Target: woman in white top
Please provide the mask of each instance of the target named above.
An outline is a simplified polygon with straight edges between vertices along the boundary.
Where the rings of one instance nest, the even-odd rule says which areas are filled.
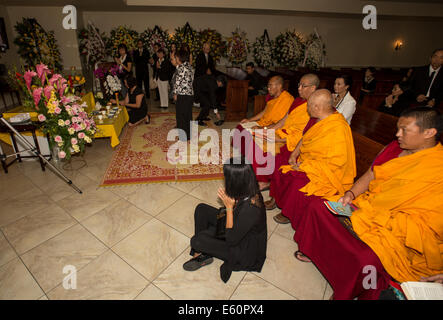
[[[350,126],[350,124],[354,113],[356,109],[356,101],[351,95],[349,91],[350,87],[352,83],[352,78],[347,75],[343,75],[335,78],[334,88],[335,94],[333,94],[334,100],[334,106],[338,112],[342,114]]]

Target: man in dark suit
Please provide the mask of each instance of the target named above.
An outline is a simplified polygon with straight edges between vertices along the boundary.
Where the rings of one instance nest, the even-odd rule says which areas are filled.
[[[248,92],[248,96],[253,96],[258,95],[259,92],[265,85],[264,79],[261,76],[255,69],[254,64],[253,62],[250,62],[246,64],[246,71],[248,75],[247,74],[246,80],[249,80]]]
[[[195,64],[194,85],[194,105],[198,107],[199,101],[199,97],[197,93],[196,86],[196,82],[199,77],[206,75],[215,75],[215,66],[214,61],[210,53],[210,44],[206,42],[203,44],[202,51],[197,56],[195,61],[196,65]]]
[[[413,101],[412,102],[413,104],[426,105],[431,107],[438,106],[442,98],[443,92],[443,72],[441,69],[443,62],[443,49],[436,49],[433,53],[430,59],[430,65],[416,68],[412,76],[411,83],[411,92]]]
[[[133,57],[135,66],[137,85],[139,88],[143,88],[143,83],[145,90],[145,95],[148,99],[150,97],[149,82],[149,73],[148,64],[150,59],[150,55],[148,50],[144,48],[142,40],[138,40],[137,45],[138,49],[133,52]]]
[[[209,114],[210,108],[214,108],[214,112],[218,120],[218,121],[214,123],[218,126],[222,124],[223,122],[218,112],[216,94],[218,88],[225,87],[227,82],[226,77],[222,75],[216,76],[207,74],[198,78],[195,83],[196,91],[193,93],[197,93],[200,96],[201,110],[199,115],[196,119],[200,126],[207,126],[204,121],[209,121]]]

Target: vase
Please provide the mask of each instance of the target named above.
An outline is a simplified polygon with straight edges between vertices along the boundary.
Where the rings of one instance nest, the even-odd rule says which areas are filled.
[[[116,102],[118,108],[119,106],[119,98],[118,97],[119,93],[117,92],[115,93],[116,97]]]
[[[56,143],[51,149],[51,157],[53,161],[55,166],[59,167],[61,162],[61,160],[59,156],[60,149]]]

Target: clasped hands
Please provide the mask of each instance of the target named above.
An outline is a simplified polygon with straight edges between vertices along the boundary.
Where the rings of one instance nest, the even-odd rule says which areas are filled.
[[[218,190],[218,196],[222,201],[226,208],[229,209],[227,208],[233,209],[233,208],[235,204],[235,199],[229,197],[226,193],[224,188],[220,187]]]

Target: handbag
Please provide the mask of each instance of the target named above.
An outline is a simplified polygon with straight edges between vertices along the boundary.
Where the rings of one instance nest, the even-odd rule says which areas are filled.
[[[220,209],[219,207],[219,212],[217,214],[216,232],[215,236],[216,238],[221,240],[225,240],[226,232],[226,209],[225,207],[221,207]]]

